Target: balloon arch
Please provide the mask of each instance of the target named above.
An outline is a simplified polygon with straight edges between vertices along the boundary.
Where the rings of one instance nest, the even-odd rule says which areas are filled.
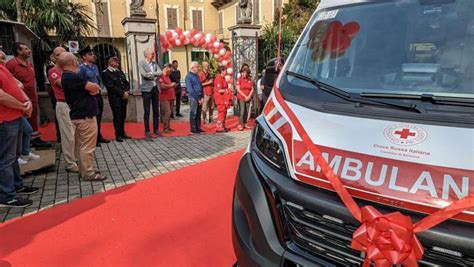
[[[196,29],[192,29],[185,31],[178,27],[174,30],[169,30],[161,34],[160,37],[161,50],[163,54],[164,53],[173,48],[191,44],[196,47],[200,47],[206,49],[213,54],[213,55],[219,62],[221,66],[225,66],[227,69],[227,73],[225,78],[228,83],[232,83],[233,79],[232,77],[233,73],[233,63],[231,58],[232,54],[218,38],[209,33],[206,34]]]

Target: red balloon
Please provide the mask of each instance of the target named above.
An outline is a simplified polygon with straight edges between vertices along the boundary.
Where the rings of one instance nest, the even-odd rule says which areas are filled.
[[[185,36],[181,34],[179,37],[179,38],[183,44],[185,42],[186,38]]]
[[[210,40],[210,43],[213,43],[218,39],[214,36],[212,36]]]
[[[203,38],[202,37],[199,41],[199,44],[202,46],[204,46],[206,43],[205,39]]]
[[[167,30],[165,34],[168,39],[172,38],[172,32],[168,31]]]
[[[359,23],[355,22],[349,22],[343,26],[343,32],[351,39],[353,39],[357,34],[360,30],[360,26]]]
[[[226,51],[226,52],[223,57],[225,59],[226,59],[230,58],[231,54],[231,52],[230,51]]]
[[[191,36],[190,43],[195,44],[196,40],[193,36],[192,38]]]
[[[189,30],[190,34],[191,38],[192,37],[198,33],[199,31],[193,28],[194,29],[191,29]]]
[[[221,49],[218,48],[214,48],[212,52],[215,54],[219,54],[219,50]]]
[[[180,36],[183,32],[183,30],[179,27],[178,27],[175,29],[176,33],[178,33]]]
[[[213,45],[214,44],[211,43],[207,44],[207,48],[208,50],[212,50],[213,49]]]
[[[219,45],[219,49],[225,48],[224,47],[224,43],[220,43]]]

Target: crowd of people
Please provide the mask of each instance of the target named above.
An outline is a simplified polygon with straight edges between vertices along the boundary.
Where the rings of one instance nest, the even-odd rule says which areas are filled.
[[[95,147],[110,142],[101,135],[101,122],[104,105],[101,90],[101,85],[107,89],[108,100],[112,113],[116,141],[120,142],[132,138],[125,132],[125,123],[128,99],[131,95],[130,84],[120,67],[120,60],[115,53],[104,58],[107,68],[100,73],[93,50],[88,46],[78,52],[80,59],[62,47],[55,47],[50,53],[52,65],[47,68],[47,78],[51,87],[51,95],[62,153],[64,157],[66,171],[79,174],[83,181],[101,181],[107,178],[93,167]],[[42,142],[39,136],[39,111],[34,69],[32,64],[28,59],[31,55],[31,51],[25,43],[14,43],[14,57],[7,62],[5,53],[0,51],[0,206],[15,207],[26,207],[33,202],[21,196],[38,192],[38,188],[25,186],[20,175],[19,166],[40,157],[31,151],[31,147],[48,147],[48,143]],[[185,77],[186,91],[190,108],[190,130],[194,135],[203,132],[201,125],[215,123],[216,132],[227,132],[226,119],[228,110],[233,104],[234,93],[237,97],[240,109],[240,116],[238,130],[249,128],[247,124],[251,102],[254,94],[254,85],[249,66],[245,64],[242,66],[235,90],[231,89],[225,78],[228,69],[222,66],[212,76],[209,63],[205,61],[200,64],[192,61],[189,71]],[[141,79],[139,87],[143,101],[145,137],[150,138],[160,137],[159,122],[163,124],[162,133],[171,133],[175,131],[172,127],[171,118],[182,117],[181,110],[181,74],[176,60],[161,67],[155,62],[155,50],[146,48],[143,59],[137,63]],[[217,120],[214,122],[214,110],[217,110]],[[152,129],[150,129],[150,114],[152,118]],[[262,90],[258,88],[260,100]]]

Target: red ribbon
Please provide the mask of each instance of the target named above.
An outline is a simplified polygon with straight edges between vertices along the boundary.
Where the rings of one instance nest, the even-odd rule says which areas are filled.
[[[398,264],[402,264],[408,266],[418,266],[418,261],[422,258],[424,251],[422,246],[415,234],[429,229],[455,216],[465,210],[474,207],[474,193],[460,200],[454,202],[450,205],[442,209],[435,212],[413,225],[409,217],[397,212],[384,215],[371,206],[367,206],[360,208],[344,186],[339,178],[323,157],[321,152],[311,139],[300,122],[284,100],[279,90],[276,86],[273,91],[276,100],[280,105],[288,116],[294,127],[304,143],[314,157],[317,163],[321,168],[322,172],[329,181],[343,203],[350,212],[362,225],[353,233],[352,247],[357,250],[366,253],[366,257],[364,265],[368,267],[371,263],[383,267]]]

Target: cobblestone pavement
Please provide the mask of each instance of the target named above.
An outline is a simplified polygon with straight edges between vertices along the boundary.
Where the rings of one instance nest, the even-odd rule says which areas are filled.
[[[95,165],[109,178],[102,182],[86,182],[80,180],[78,175],[65,172],[65,163],[58,148],[57,153],[56,167],[46,172],[26,176],[24,180],[26,185],[40,187],[40,192],[29,197],[34,201],[32,206],[21,209],[0,208],[0,222],[27,215],[64,203],[129,184],[204,161],[245,148],[249,139],[250,131],[221,134],[205,135],[194,135],[183,137],[161,138],[150,140],[128,140],[122,143],[112,142],[96,149],[95,156]]]

